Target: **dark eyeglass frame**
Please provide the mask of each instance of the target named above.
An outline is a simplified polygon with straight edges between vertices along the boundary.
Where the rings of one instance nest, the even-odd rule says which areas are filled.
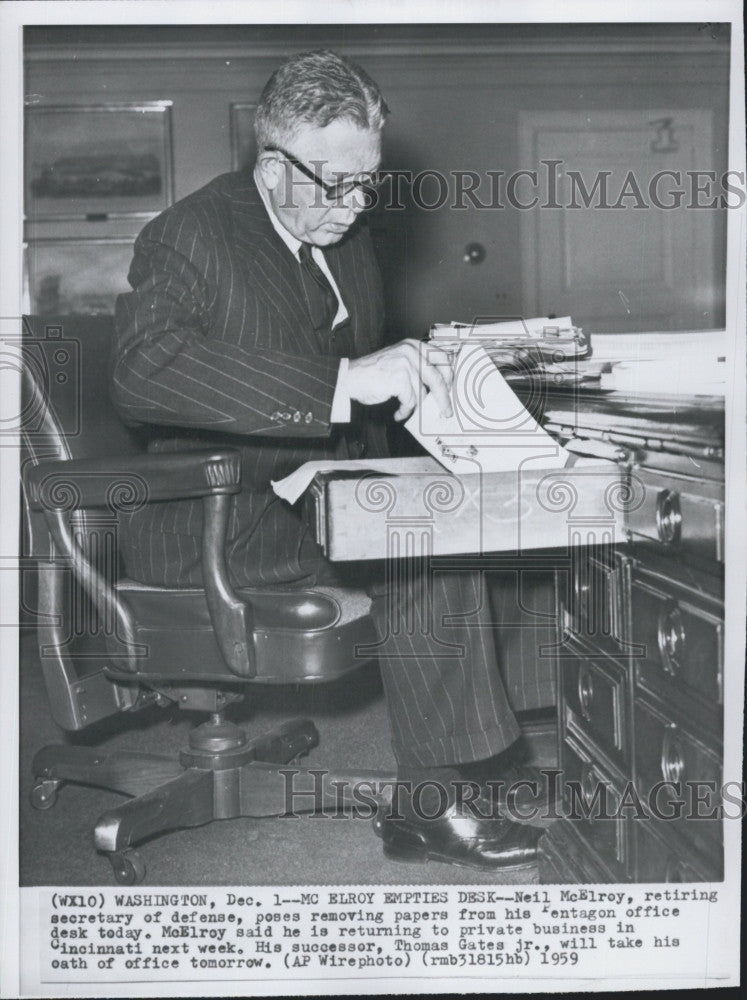
[[[324,181],[309,167],[288,151],[281,147],[273,145],[264,146],[264,151],[278,153],[305,176],[317,185],[329,201],[334,202],[340,201],[355,190],[359,190],[365,193],[367,189],[374,190],[382,184],[385,178],[385,174],[378,172],[372,175],[366,175],[366,180],[356,180],[344,181],[334,184],[330,184]]]

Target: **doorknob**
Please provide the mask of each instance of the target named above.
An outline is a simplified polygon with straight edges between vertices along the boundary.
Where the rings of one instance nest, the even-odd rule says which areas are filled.
[[[475,264],[479,264],[485,259],[486,253],[485,247],[481,243],[473,242],[466,245],[463,255],[463,259],[465,263]]]

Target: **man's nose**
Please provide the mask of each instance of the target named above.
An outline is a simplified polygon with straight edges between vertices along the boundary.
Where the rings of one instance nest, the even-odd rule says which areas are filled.
[[[365,193],[357,188],[355,188],[344,197],[341,203],[341,208],[345,209],[349,214],[345,217],[345,222],[352,223],[358,215],[368,207]]]

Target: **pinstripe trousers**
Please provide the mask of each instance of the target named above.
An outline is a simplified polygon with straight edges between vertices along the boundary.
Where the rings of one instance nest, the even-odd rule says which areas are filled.
[[[388,708],[395,755],[400,765],[426,767],[469,762],[489,757],[505,749],[519,736],[519,728],[510,707],[503,682],[496,663],[496,653],[484,575],[480,573],[439,569],[437,561],[391,563],[386,574],[383,594],[375,584],[373,614],[380,636],[377,652]]]

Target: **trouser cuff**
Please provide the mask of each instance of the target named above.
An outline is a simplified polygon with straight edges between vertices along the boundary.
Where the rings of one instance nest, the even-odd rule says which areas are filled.
[[[436,738],[415,744],[403,745],[393,743],[395,757],[400,767],[443,767],[458,764],[472,763],[501,753],[513,744],[519,737],[521,730],[515,718],[511,717],[502,726],[476,732],[456,734]]]

